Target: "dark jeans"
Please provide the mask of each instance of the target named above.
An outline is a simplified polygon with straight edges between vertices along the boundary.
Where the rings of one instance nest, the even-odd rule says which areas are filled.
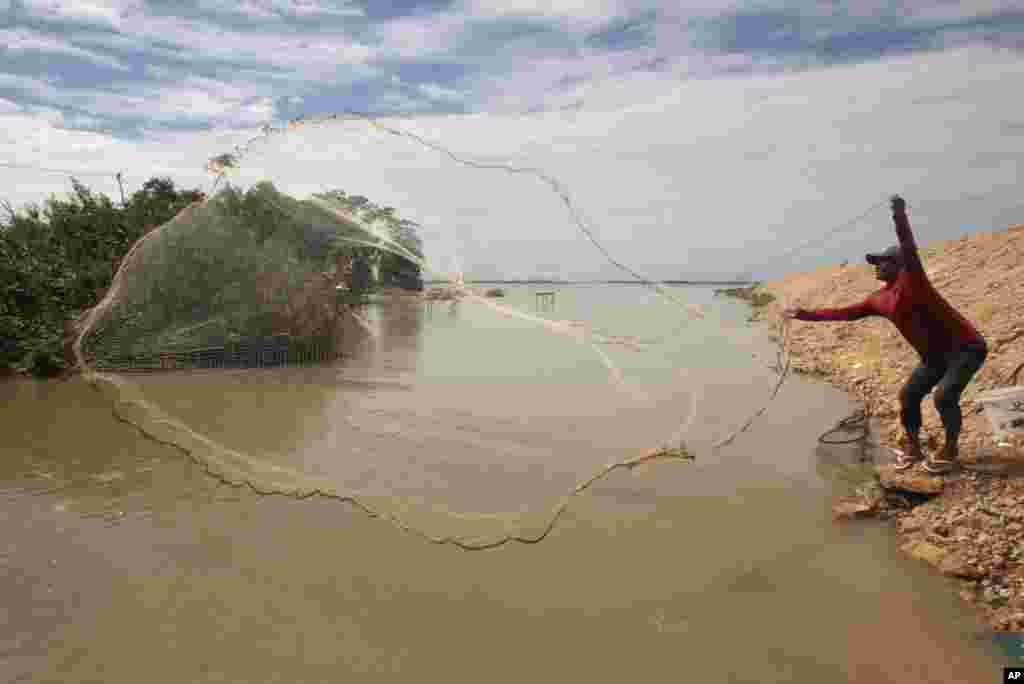
[[[986,344],[982,341],[965,345],[947,354],[933,358],[925,359],[912,373],[907,383],[900,392],[901,420],[905,430],[911,435],[916,435],[922,426],[921,403],[925,396],[935,387],[934,402],[945,429],[947,441],[955,441],[961,432],[962,416],[959,402],[962,392],[973,376],[983,364],[988,352]]]

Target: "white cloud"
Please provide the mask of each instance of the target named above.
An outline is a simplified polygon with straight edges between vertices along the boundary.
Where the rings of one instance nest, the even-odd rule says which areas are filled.
[[[630,7],[625,0],[463,0],[461,7],[462,12],[481,17],[514,17],[518,16],[567,20],[582,27],[593,27],[624,15]]]
[[[252,126],[269,122],[273,116],[273,103],[271,98],[244,84],[237,84],[199,77],[189,77],[171,85],[138,89],[137,92],[126,92],[110,95],[105,94],[92,98],[84,109],[97,113],[113,114],[129,105],[134,113],[143,115],[148,124],[189,122],[230,126]],[[88,98],[88,93],[81,93],[82,97]]]
[[[38,79],[0,73],[0,88],[16,88],[55,107],[48,111],[59,112],[58,107],[69,108],[89,113],[90,118],[123,119],[135,116],[150,125],[171,124],[215,125],[237,127],[260,125],[273,119],[273,101],[264,85],[245,82],[237,83],[201,77],[186,77],[170,84],[124,86],[107,90],[59,87]],[[80,115],[69,124],[74,126]]]
[[[44,121],[51,127],[61,127],[64,123],[64,115],[62,111],[44,107],[31,107],[26,110],[38,120]]]
[[[86,115],[78,114],[73,114],[65,118],[65,123],[69,128],[84,129],[90,129],[100,131],[104,129],[106,122],[98,118]],[[103,131],[108,134],[110,131]]]
[[[272,3],[279,9],[300,16],[332,16],[351,17],[364,16],[365,12],[358,6],[347,4],[342,7],[333,6],[312,0],[276,0]]]
[[[17,90],[27,94],[36,99],[45,100],[50,100],[56,96],[58,91],[49,81],[38,78],[1,72],[0,73],[0,88],[5,88]]]
[[[468,26],[471,18],[468,14],[457,12],[451,12],[420,16],[408,16],[385,22],[375,28],[375,34],[380,43],[379,52],[392,57],[411,58],[424,57],[448,52],[461,32]]]
[[[418,86],[419,91],[429,98],[437,100],[452,102],[461,102],[464,98],[463,94],[454,89],[444,87],[438,84],[430,83],[425,83]]]
[[[21,107],[16,103],[12,101],[2,98],[0,98],[0,114],[5,114],[17,112],[21,112]]]
[[[387,92],[374,99],[380,111],[397,112],[418,112],[427,109],[427,103],[421,99],[415,98],[407,94],[399,92]]]
[[[67,55],[126,72],[129,68],[122,62],[110,56],[78,47],[69,42],[57,39],[53,36],[28,29],[9,29],[0,31],[0,45],[4,45],[9,52],[49,52]]]
[[[269,18],[277,16],[271,9],[261,3],[255,2],[252,0],[202,0],[199,4],[200,11],[216,11],[242,15],[251,18]]]
[[[233,14],[264,19],[292,15],[303,17],[358,17],[364,14],[361,8],[352,5],[338,6],[312,0],[201,0],[199,7],[201,11]]]
[[[246,115],[263,122],[269,123],[272,121],[275,111],[274,99],[267,97],[262,97],[250,102],[246,103],[242,108]]]
[[[361,69],[379,54],[379,49],[355,39],[340,30],[320,33],[314,38],[284,26],[276,30],[263,27],[257,30],[230,29],[210,23],[206,24],[180,17],[132,14],[122,17],[122,33],[114,36],[84,34],[75,40],[80,44],[100,47],[112,44],[122,49],[132,49],[160,58],[179,60],[184,56],[198,66],[215,59],[252,68],[261,67],[283,70],[284,75],[277,77],[306,81],[321,81],[327,78],[343,79],[347,73],[352,78],[364,77],[367,71]],[[276,77],[268,73],[263,77],[268,80]],[[162,46],[153,46],[158,40]]]
[[[137,11],[140,7],[140,2],[121,0],[22,0],[30,15],[39,18],[47,19],[70,20],[116,28],[121,28],[122,12]]]
[[[147,105],[151,103],[156,107],[147,106],[150,116],[165,121],[173,121],[185,119],[192,119],[199,122],[222,119],[226,115],[235,111],[240,104],[231,97],[221,97],[208,91],[190,87],[161,90],[155,98],[148,98]]]
[[[484,79],[476,84],[472,98],[483,110],[502,111],[527,111],[532,109],[577,106],[584,97],[590,107],[604,107],[611,103],[622,103],[635,96],[643,82],[652,80],[656,91],[663,89],[666,76],[664,71],[656,73],[643,70],[641,66],[655,56],[645,49],[631,52],[605,53],[585,51],[576,56],[546,56],[510,65],[500,79]],[[627,80],[630,84],[627,89],[620,86]]]
[[[1009,10],[1021,10],[1021,3],[1008,3],[1004,0],[973,0],[969,2],[937,2],[930,0],[925,3],[916,3],[921,6],[916,8],[910,18],[911,22],[940,22],[961,20],[967,18],[985,16]],[[1017,8],[1012,6],[1017,4]]]

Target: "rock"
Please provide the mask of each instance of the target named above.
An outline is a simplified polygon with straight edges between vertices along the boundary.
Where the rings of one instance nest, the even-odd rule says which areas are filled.
[[[986,575],[982,571],[968,562],[967,555],[962,552],[955,552],[947,555],[939,562],[938,567],[939,571],[944,575],[969,579],[979,579]]]
[[[989,465],[1024,465],[1024,449],[1017,448],[1013,446],[994,446],[986,445],[977,449],[969,458],[965,456],[964,461],[965,465],[976,465],[980,466]]]
[[[943,523],[946,525],[954,528],[958,526],[961,521],[963,520],[963,516],[961,514],[954,512],[950,512],[945,515],[942,519]]]
[[[966,526],[971,529],[977,531],[985,528],[987,523],[980,515],[976,514],[969,517],[966,522]]]
[[[883,488],[910,492],[928,495],[935,495],[942,492],[944,485],[943,479],[926,474],[914,469],[899,471],[892,465],[881,465],[876,467],[876,472]]]
[[[916,559],[922,560],[936,567],[939,567],[944,558],[948,555],[948,551],[927,541],[915,540],[904,545],[901,549],[905,553]]]
[[[865,517],[870,515],[876,510],[873,506],[860,499],[845,499],[834,504],[832,508],[835,520],[850,520],[859,517]]]
[[[915,515],[908,515],[901,520],[899,524],[901,533],[910,533],[918,531],[923,527],[923,521]]]

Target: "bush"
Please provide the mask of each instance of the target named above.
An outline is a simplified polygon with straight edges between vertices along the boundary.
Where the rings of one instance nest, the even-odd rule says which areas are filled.
[[[201,197],[199,191],[177,191],[170,179],[150,179],[125,206],[116,206],[107,197],[95,194],[76,180],[72,180],[73,193],[67,198],[50,197],[42,207],[32,206],[17,212],[11,210],[5,222],[0,223],[0,367],[26,368],[39,375],[51,375],[67,365],[63,355],[63,337],[66,323],[83,310],[96,304],[109,286],[115,269],[122,255],[150,227],[167,221],[183,207]]]

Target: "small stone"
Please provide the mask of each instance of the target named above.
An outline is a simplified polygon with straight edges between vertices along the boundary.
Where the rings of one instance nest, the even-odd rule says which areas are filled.
[[[985,575],[978,568],[968,562],[967,556],[962,552],[954,552],[944,556],[938,564],[939,571],[944,575],[969,579],[978,579]]]
[[[912,541],[904,545],[901,550],[914,558],[925,561],[934,566],[938,567],[942,561],[948,554],[946,550],[930,542],[917,540],[918,541]]]
[[[908,515],[901,520],[899,524],[901,533],[910,533],[918,531],[922,528],[923,524],[920,518],[914,515]]]
[[[832,508],[835,520],[850,520],[859,517],[869,515],[873,510],[872,506],[859,499],[838,501]]]
[[[985,527],[985,522],[981,516],[975,515],[971,515],[966,522],[966,526],[974,530],[979,530]]]

